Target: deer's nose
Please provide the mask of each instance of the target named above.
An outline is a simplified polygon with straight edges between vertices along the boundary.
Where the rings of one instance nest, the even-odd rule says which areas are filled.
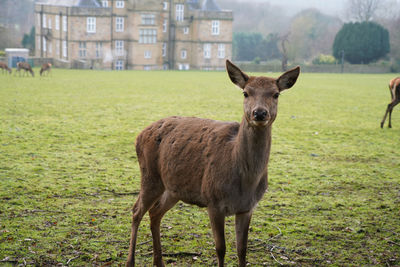
[[[268,112],[264,109],[255,109],[253,112],[254,119],[257,121],[264,121],[266,119]]]

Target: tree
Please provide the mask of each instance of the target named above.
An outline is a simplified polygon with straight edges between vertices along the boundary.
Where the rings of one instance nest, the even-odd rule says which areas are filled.
[[[24,48],[28,48],[32,53],[35,49],[35,27],[32,27],[30,33],[31,34],[24,34],[23,38],[21,43]]]
[[[367,21],[371,21],[374,17],[379,8],[382,1],[383,0],[349,0],[347,4],[348,8],[348,14],[349,18],[360,22]]]
[[[10,0],[0,0],[0,49],[12,47],[20,47],[21,41],[23,34],[29,32],[29,31],[34,23],[34,0],[20,0],[16,1]]]
[[[281,65],[282,71],[287,71],[288,56],[287,55],[286,43],[290,42],[289,41],[290,32],[282,36],[281,37],[280,39],[281,43],[281,48],[282,54]]]
[[[279,5],[272,4],[268,1],[254,1],[232,0],[218,0],[219,6],[223,9],[227,9],[232,10],[234,15],[233,28],[234,32],[258,32],[265,36],[271,33],[282,32],[286,32],[290,21],[287,10]]]
[[[264,37],[259,33],[248,33],[240,32],[238,33],[234,33],[233,38],[233,59],[240,61],[252,61],[258,58],[258,60],[269,60],[273,59],[280,58],[281,54],[278,48],[278,44],[279,38],[277,34],[270,34],[266,37]]]
[[[330,54],[335,36],[342,26],[342,22],[337,18],[323,14],[318,9],[306,9],[296,14],[291,21],[290,32],[290,41],[287,45],[287,55],[290,61],[310,61],[320,54]]]
[[[390,51],[389,34],[387,30],[377,23],[371,22],[363,22],[361,23],[358,22],[354,23],[350,23],[344,24],[341,30],[336,35],[333,46],[333,54],[336,59],[340,59],[343,51],[344,53],[345,60],[353,64],[358,64],[362,63],[367,64],[383,57]]]

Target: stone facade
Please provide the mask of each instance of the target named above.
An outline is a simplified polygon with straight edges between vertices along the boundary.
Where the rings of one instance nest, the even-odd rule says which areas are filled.
[[[233,16],[231,11],[221,10],[213,0],[126,0],[122,1],[112,0],[103,1],[95,0],[43,0],[35,4],[36,44],[36,56],[42,58],[52,58],[55,65],[60,64],[79,68],[156,70],[163,69],[178,69],[182,70],[193,69],[214,70],[225,69],[225,59],[232,57],[232,28]]]

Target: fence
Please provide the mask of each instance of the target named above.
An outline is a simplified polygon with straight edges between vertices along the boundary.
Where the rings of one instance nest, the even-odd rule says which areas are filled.
[[[387,65],[371,64],[367,65],[359,64],[344,64],[343,69],[343,73],[391,73],[392,71],[391,66]],[[264,63],[258,64],[247,62],[240,62],[236,64],[242,69],[249,72],[282,72],[282,68],[280,64],[272,64]],[[340,64],[332,65],[312,65],[300,64],[302,72],[323,73],[342,73],[342,67]],[[298,65],[293,64],[288,66],[288,70],[289,69]]]

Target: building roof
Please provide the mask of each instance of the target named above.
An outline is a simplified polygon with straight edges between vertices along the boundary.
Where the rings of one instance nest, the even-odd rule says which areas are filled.
[[[71,7],[75,6],[82,7],[101,7],[100,3],[96,0],[40,0],[36,2],[39,4],[49,5],[60,6],[66,6]]]
[[[221,9],[216,3],[214,0],[204,0],[202,8],[202,10],[207,11],[221,11]]]

